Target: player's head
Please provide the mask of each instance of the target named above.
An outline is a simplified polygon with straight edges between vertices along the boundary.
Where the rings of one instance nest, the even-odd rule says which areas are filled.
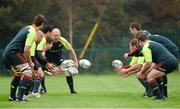
[[[37,33],[37,34],[35,41],[37,45],[40,41],[41,41],[44,36],[44,33],[42,31],[38,30]]]
[[[132,39],[129,44],[130,50],[134,50],[133,49],[138,47],[138,40],[136,39]]]
[[[47,41],[52,40],[52,33],[53,27],[49,25],[45,25],[44,27],[43,25],[42,31],[45,35],[45,37]]]
[[[137,22],[133,22],[131,23],[130,24],[129,29],[131,34],[135,37],[137,33],[141,30],[141,25]]]
[[[140,46],[143,46],[143,43],[147,41],[148,39],[148,37],[141,31],[137,33],[136,38],[138,41]]]
[[[60,29],[56,28],[54,28],[52,32],[53,38],[54,43],[55,42],[59,40],[61,36],[61,32]]]
[[[45,17],[42,15],[38,15],[34,17],[33,24],[38,28],[36,29],[40,29],[43,25],[45,22]]]

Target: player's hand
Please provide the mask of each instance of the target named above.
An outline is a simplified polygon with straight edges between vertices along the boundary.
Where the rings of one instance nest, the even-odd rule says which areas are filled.
[[[146,73],[138,72],[137,74],[137,78],[138,77],[143,79],[144,78],[146,78],[147,74]]]
[[[125,52],[124,57],[126,59],[129,57],[127,52],[126,54]]]
[[[75,62],[74,65],[74,67],[78,68],[79,65],[78,62]]]
[[[32,61],[30,62],[29,63],[30,66],[33,70],[35,65]]]
[[[48,63],[47,62],[46,67],[48,70],[52,70],[54,66],[52,63]]]
[[[123,77],[127,77],[132,73],[129,72],[127,73],[121,73],[120,75]]]
[[[62,72],[59,67],[54,67],[51,69],[51,73],[54,75],[57,75],[62,73]]]
[[[38,68],[37,73],[37,75],[41,77],[42,79],[44,77],[44,73],[42,69],[43,68]]]

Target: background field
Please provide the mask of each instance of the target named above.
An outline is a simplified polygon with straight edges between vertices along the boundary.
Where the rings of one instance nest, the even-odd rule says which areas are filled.
[[[110,74],[98,75],[94,75],[84,74],[78,75],[74,77],[75,84],[75,88],[79,94],[71,95],[67,86],[64,75],[54,76],[47,76],[46,81],[48,90],[47,94],[43,95],[41,99],[29,98],[32,99],[28,102],[18,103],[20,102],[12,102],[6,101],[9,95],[9,91],[10,77],[0,77],[0,108],[35,108],[33,107],[40,108],[44,108],[42,107],[51,108],[72,108],[70,107],[79,108],[152,108],[150,107],[157,108],[180,108],[180,73],[173,73],[168,76],[169,80],[169,86],[168,84],[169,94],[169,98],[164,101],[153,101],[153,98],[143,98],[142,96],[143,92],[143,88],[137,80],[133,74],[128,78],[123,78],[118,75],[111,73],[113,72],[107,72]]]

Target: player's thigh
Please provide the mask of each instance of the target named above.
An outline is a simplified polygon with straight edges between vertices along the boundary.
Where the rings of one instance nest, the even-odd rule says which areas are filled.
[[[164,76],[165,75],[167,75],[163,72],[155,69],[152,69],[147,76],[147,80],[160,78]]]

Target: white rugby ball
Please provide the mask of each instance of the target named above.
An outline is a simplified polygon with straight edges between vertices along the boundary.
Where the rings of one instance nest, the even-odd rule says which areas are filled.
[[[66,72],[65,70],[66,77],[67,76],[77,75],[78,73],[78,72],[77,68],[73,67],[68,67]]]
[[[81,59],[80,61],[79,59],[79,65],[83,68],[90,68],[91,66],[91,62],[89,60],[85,59]]]
[[[74,65],[74,61],[69,59],[68,60],[64,60],[61,65],[62,66],[66,68],[71,67],[75,66]]]
[[[112,65],[115,69],[116,68],[123,65],[122,61],[120,60],[114,60],[112,61]]]

